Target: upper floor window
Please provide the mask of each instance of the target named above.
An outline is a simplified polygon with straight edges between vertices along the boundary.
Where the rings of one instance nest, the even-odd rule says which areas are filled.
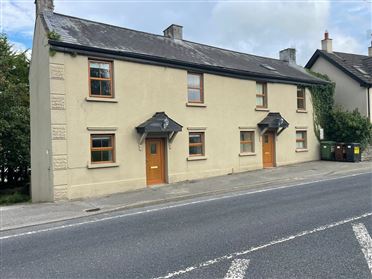
[[[189,156],[204,156],[204,150],[205,152],[204,143],[204,132],[190,132],[189,135]]]
[[[240,134],[240,153],[254,153],[254,132],[252,131],[241,131]]]
[[[89,74],[90,96],[94,97],[113,98],[112,85],[112,62],[97,61],[89,60]]]
[[[188,102],[191,103],[202,103],[204,102],[203,89],[203,76],[202,74],[192,73],[188,73],[187,79],[188,83]]]
[[[267,108],[267,84],[265,83],[256,82],[256,107],[259,108]]]
[[[296,149],[306,149],[307,147],[307,131],[296,131]]]
[[[113,134],[92,134],[91,137],[91,162],[94,163],[111,163],[115,162],[115,139]]]
[[[305,89],[306,88],[301,87],[297,87],[297,109],[300,110],[306,110]]]

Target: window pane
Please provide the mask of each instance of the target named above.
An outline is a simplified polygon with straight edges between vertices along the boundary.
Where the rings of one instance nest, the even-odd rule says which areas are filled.
[[[297,96],[301,98],[304,98],[305,94],[305,92],[303,88],[298,88],[297,91]]]
[[[199,134],[190,134],[189,137],[189,143],[200,143],[202,142],[201,137],[201,135]]]
[[[91,161],[93,162],[97,162],[101,161],[101,151],[92,151],[91,154]]]
[[[108,96],[111,95],[111,88],[110,88],[111,86],[110,81],[101,81],[102,91],[102,95]]]
[[[111,136],[92,136],[92,147],[96,148],[103,147],[111,147],[112,145]]]
[[[241,137],[241,141],[252,141],[253,139],[253,132],[242,132],[240,133]]]
[[[304,138],[303,133],[304,132],[296,132],[296,138],[299,139],[303,139]]]
[[[199,102],[201,101],[201,97],[200,90],[196,89],[188,89],[188,100],[191,102],[195,101],[194,102],[198,101]]]
[[[112,151],[108,150],[110,151],[102,151],[102,161],[112,161]]]
[[[304,104],[304,100],[302,99],[297,99],[297,108],[302,109],[306,108],[305,107]]]
[[[188,74],[188,87],[196,88],[200,88],[200,75]]]
[[[151,144],[150,147],[150,153],[152,154],[156,154],[157,153],[156,149],[157,145],[155,144]]]
[[[256,83],[256,88],[257,94],[264,94],[264,85],[261,83]]]
[[[99,69],[97,68],[93,68],[91,63],[90,72],[90,77],[99,77]]]
[[[256,96],[256,105],[259,106],[264,106],[264,98],[261,96]]]
[[[299,141],[297,142],[296,143],[296,148],[301,149],[305,148],[304,143],[303,141]]]
[[[190,155],[194,155],[203,154],[202,150],[202,146],[190,146],[189,149],[189,153]]]
[[[100,81],[98,80],[91,80],[91,95],[100,95]]]
[[[104,64],[107,65],[107,69],[102,69],[101,67],[100,72],[100,77],[103,78],[110,78],[109,66],[110,65]]]
[[[240,145],[241,149],[241,153],[252,153],[254,152],[253,147],[251,143],[244,143],[246,144],[242,144]]]

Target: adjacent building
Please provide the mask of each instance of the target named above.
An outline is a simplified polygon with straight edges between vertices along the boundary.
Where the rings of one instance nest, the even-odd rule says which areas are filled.
[[[156,35],[54,13],[52,1],[40,1],[36,2],[37,12],[30,73],[32,194],[33,201],[48,201],[99,196],[148,187],[152,185],[194,179],[315,160],[319,158],[319,146],[314,130],[311,96],[307,86],[325,82],[310,75],[295,63],[295,49],[287,49],[280,52],[280,60],[246,54],[183,40],[182,26],[172,25],[165,30],[163,35]]]
[[[372,122],[371,110],[372,64],[372,41],[370,46],[368,49],[368,56],[364,55],[338,52],[333,51],[332,40],[329,36],[328,32],[325,32],[324,38],[321,42],[322,49],[316,51],[308,62],[305,67],[319,73],[325,74],[336,84],[335,91],[335,104],[341,106],[345,109],[351,111],[358,109],[358,111]]]

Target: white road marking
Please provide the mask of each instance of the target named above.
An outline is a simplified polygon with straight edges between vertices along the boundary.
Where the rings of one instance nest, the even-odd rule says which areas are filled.
[[[361,219],[370,216],[372,216],[372,212],[366,213],[362,215],[345,219],[341,221],[336,222],[321,226],[314,229],[310,230],[303,231],[297,234],[275,240],[265,244],[257,246],[254,246],[246,250],[236,252],[219,257],[181,270],[173,272],[161,277],[157,277],[156,279],[165,279],[170,278],[187,273],[194,270],[216,264],[222,261],[231,259],[248,254],[252,252],[256,251],[278,244],[282,243],[304,236],[311,234],[329,229],[335,227]]]
[[[231,194],[212,198],[205,199],[189,202],[154,208],[135,212],[102,218],[97,220],[93,220],[75,223],[53,227],[21,233],[12,235],[8,235],[0,237],[0,241],[17,237],[27,236],[45,232],[47,232],[80,226],[90,224],[106,221],[127,217],[145,214],[169,209],[182,207],[214,201],[225,199],[232,198],[266,192],[284,189],[322,182],[323,182],[358,176],[360,175],[371,174],[370,172],[362,173],[348,175],[327,179],[323,179],[300,183],[296,184],[277,187],[270,188],[248,192],[238,193]],[[0,233],[5,233],[3,232],[0,231]]]
[[[364,224],[360,223],[358,224],[353,224],[353,229],[356,237],[361,247],[361,248],[366,260],[371,273],[372,275],[372,240]]]
[[[235,259],[232,263],[229,269],[224,278],[225,279],[243,279],[248,268],[250,260],[248,259]]]

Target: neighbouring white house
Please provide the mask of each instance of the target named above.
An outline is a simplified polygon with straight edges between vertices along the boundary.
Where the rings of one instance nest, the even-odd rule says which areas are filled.
[[[368,49],[368,55],[337,52],[333,51],[332,44],[332,40],[329,36],[328,32],[325,32],[324,38],[321,42],[322,50],[317,49],[308,62],[305,67],[319,73],[325,74],[336,84],[335,91],[335,104],[341,106],[345,109],[351,111],[357,109],[363,115],[369,118],[372,123],[371,108],[372,66],[372,42]]]

